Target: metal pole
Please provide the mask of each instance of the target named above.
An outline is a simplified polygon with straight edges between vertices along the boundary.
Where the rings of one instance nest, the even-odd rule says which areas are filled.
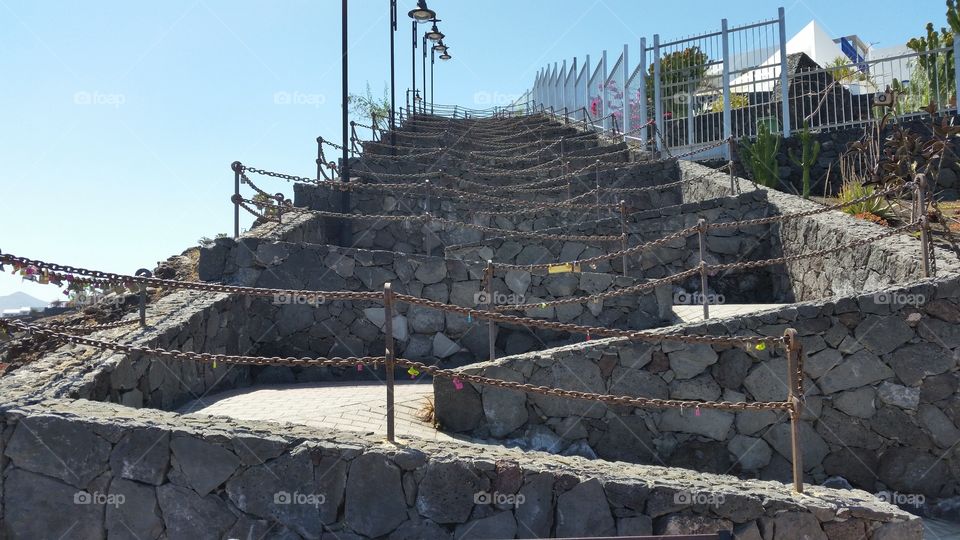
[[[918,211],[921,229],[921,239],[923,272],[925,278],[931,277],[930,258],[930,241],[928,227],[927,205],[926,194],[926,178],[924,174],[919,174],[915,177],[917,185],[917,189]]]
[[[731,188],[731,195],[735,195],[739,193],[739,186],[734,173],[735,149],[736,144],[733,135],[730,135],[728,139],[728,165]]]
[[[786,343],[788,364],[788,401],[791,405],[790,415],[791,429],[792,468],[794,487],[795,491],[802,494],[804,489],[803,482],[803,468],[799,429],[800,418],[803,410],[803,378],[801,360],[801,345],[795,329],[787,328],[784,334]]]
[[[621,68],[621,90],[623,95],[622,102],[622,106],[624,142],[627,143],[626,134],[630,132],[632,125],[631,115],[629,104],[629,94],[627,86],[630,74],[629,70],[628,51],[628,44],[624,44],[623,48]]]
[[[639,120],[641,127],[640,135],[641,139],[642,150],[646,150],[646,146],[648,139],[647,116],[648,112],[647,103],[646,81],[647,77],[647,55],[646,38],[641,38],[640,43],[640,60],[639,65],[640,75],[639,94],[638,98],[639,102]]]
[[[342,149],[341,182],[348,182],[350,177],[348,127],[349,116],[348,103],[348,0],[342,0],[342,31],[341,42],[342,64]],[[340,235],[341,245],[346,246],[351,245],[351,231],[352,227],[347,220],[341,220],[340,229]],[[345,214],[350,213],[350,194],[348,190],[341,190],[341,212]]]
[[[587,123],[587,119],[588,115],[587,108],[590,102],[589,85],[589,80],[591,75],[590,64],[590,56],[588,53],[585,57],[584,66],[583,99],[584,106],[583,109],[583,119],[585,126]]]
[[[146,284],[141,283],[139,287],[139,312],[140,326],[145,328],[146,324],[145,314],[146,304]],[[135,275],[139,277],[153,277],[152,272],[144,268],[136,270]]]
[[[434,88],[434,73],[435,55],[435,51],[431,46],[431,56],[430,87],[430,104],[431,114],[434,114],[434,105],[435,101]]]
[[[235,174],[235,187],[233,199],[234,205],[234,239],[238,239],[240,232],[239,220],[240,202],[240,188],[241,176],[243,169],[241,162],[236,161],[231,164],[231,168]]]
[[[707,290],[708,285],[707,270],[705,259],[705,239],[707,228],[705,219],[701,218],[698,222],[699,250],[700,261],[701,287],[701,298],[703,309],[704,320],[709,319],[709,304]]]
[[[390,71],[391,113],[389,125],[391,132],[391,143],[393,155],[396,155],[396,130],[395,117],[396,113],[395,78],[395,33],[397,29],[397,0],[390,0],[390,30],[389,34],[390,44]]]
[[[780,64],[781,71],[780,76],[782,107],[782,125],[784,138],[790,137],[791,131],[791,127],[789,97],[789,83],[786,46],[785,11],[783,6],[778,9],[779,26]]]
[[[426,112],[427,88],[426,79],[427,81],[426,72],[427,44],[426,32],[422,38],[422,68],[423,90],[423,98],[421,101],[421,112],[425,114]]]
[[[414,19],[412,22],[412,50],[411,54],[412,60],[412,85],[411,96],[414,113],[416,110],[416,103],[415,99],[416,93],[416,68],[415,55],[417,47],[417,23]]]
[[[954,38],[953,45],[954,60],[955,80],[955,88],[957,103],[960,104],[960,40]],[[958,109],[960,109],[960,105],[958,105]]]
[[[484,285],[487,302],[486,307],[488,311],[493,311],[493,301],[494,303],[492,284],[494,276],[494,266],[492,260],[488,260],[485,272],[485,285]],[[488,326],[489,360],[492,361],[496,359],[495,349],[496,333],[496,326],[494,321],[490,320]]]
[[[393,324],[394,298],[391,283],[387,281],[384,285],[384,313],[385,355],[386,385],[387,389],[386,404],[387,438],[389,442],[395,442],[395,418],[394,395],[395,363]]]
[[[659,34],[654,34],[654,79],[653,83],[654,89],[654,116],[655,120],[654,127],[654,135],[656,138],[656,147],[658,151],[663,151],[664,141],[662,136],[657,137],[657,132],[663,118],[662,104],[661,85],[660,40]]]
[[[600,202],[600,190],[599,169],[600,161],[598,158],[595,162],[595,200],[597,207],[597,220],[599,221],[601,218],[601,211],[599,206]]]
[[[723,64],[723,74],[722,78],[723,90],[723,137],[728,139],[732,138],[732,119],[731,100],[730,77],[729,40],[728,21],[724,18],[721,23]],[[727,157],[732,160],[732,154]]]
[[[316,141],[318,146],[317,157],[316,161],[317,167],[317,171],[316,179],[319,183],[323,174],[322,168],[325,164],[323,162],[323,153],[322,149],[323,139],[322,137],[317,137]]]
[[[619,203],[622,239],[621,242],[621,248],[625,251],[628,247],[627,222],[627,210],[625,201],[621,200]],[[625,252],[622,256],[623,275],[628,277],[628,256]]]
[[[601,112],[602,114],[601,129],[604,134],[609,130],[610,125],[609,108],[609,102],[607,94],[607,80],[608,76],[607,61],[607,52],[605,49],[602,53],[601,62],[601,84],[602,88],[600,91],[601,104],[602,108]]]

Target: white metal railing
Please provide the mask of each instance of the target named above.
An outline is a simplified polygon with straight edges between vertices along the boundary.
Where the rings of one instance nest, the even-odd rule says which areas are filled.
[[[672,41],[662,41],[657,33],[650,41],[641,37],[638,50],[627,45],[608,69],[606,50],[594,65],[589,54],[583,60],[547,66],[538,73],[530,94],[535,110],[541,106],[605,132],[618,131],[625,139],[641,142],[659,150],[680,148],[717,147],[716,143],[725,139],[756,136],[759,124],[785,136],[806,123],[810,128],[823,130],[867,123],[890,110],[879,107],[877,95],[891,87],[899,96],[893,111],[900,117],[918,113],[932,102],[939,112],[957,109],[958,81],[956,63],[960,63],[960,40],[954,40],[954,62],[948,62],[948,48],[869,60],[847,65],[818,66],[804,55],[786,55],[785,15],[782,6],[776,18],[732,27],[723,18],[719,30]]]

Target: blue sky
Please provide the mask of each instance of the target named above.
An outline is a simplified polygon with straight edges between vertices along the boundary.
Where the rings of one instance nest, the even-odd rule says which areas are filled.
[[[198,238],[232,230],[230,163],[236,159],[253,166],[307,176],[315,175],[316,136],[338,139],[340,116],[340,2],[291,0],[272,2],[205,0],[58,2],[0,0],[0,123],[0,249],[22,256],[128,274],[195,245]],[[501,101],[525,91],[542,65],[607,49],[613,62],[624,45],[659,32],[664,40],[718,29],[723,16],[735,25],[776,17],[778,3],[764,1],[640,2],[634,0],[432,1],[454,60],[436,65],[436,102],[481,107],[477,98]],[[857,34],[879,46],[897,45],[922,32],[927,20],[944,25],[944,3],[939,0],[912,2],[847,2],[810,0],[785,3],[788,37],[815,18],[833,35]],[[350,90],[360,92],[368,81],[377,96],[389,79],[388,0],[355,0],[350,3]],[[400,0],[400,26],[396,37],[398,104],[410,82],[410,24],[406,14],[416,1]],[[54,287],[29,284],[7,274],[0,276],[0,296],[19,289],[47,300],[62,296]],[[266,182],[268,190],[293,193],[288,183]],[[277,103],[278,93],[296,103]]]

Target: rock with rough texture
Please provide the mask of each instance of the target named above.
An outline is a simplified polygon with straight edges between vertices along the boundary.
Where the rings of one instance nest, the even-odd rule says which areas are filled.
[[[849,415],[861,418],[870,418],[876,413],[875,400],[875,392],[873,388],[869,387],[863,387],[858,389],[844,392],[835,395],[832,400],[834,407]]]
[[[528,414],[526,406],[526,394],[520,391],[507,389],[491,386],[483,387],[481,394],[483,409],[491,435],[495,437],[504,437],[526,423],[528,419]],[[523,382],[522,375],[506,367],[494,366],[484,370],[484,377],[515,382]]]
[[[887,450],[880,458],[880,464],[878,472],[881,481],[891,488],[899,492],[909,494],[922,494],[929,497],[935,497],[942,496],[944,487],[949,481],[949,469],[945,461],[925,451],[907,447],[895,447]]]
[[[797,512],[783,512],[770,520],[773,530],[772,540],[829,540],[821,527],[819,522],[813,514]]]
[[[916,410],[919,404],[920,396],[920,388],[911,388],[896,384],[884,380],[877,389],[877,397],[885,403],[909,410]]]
[[[0,531],[4,537],[13,540],[31,540],[51,538],[103,538],[104,505],[93,500],[91,494],[46,476],[15,468],[9,471],[2,484],[6,495],[4,499],[4,526]]]
[[[225,502],[214,495],[198,496],[193,490],[169,484],[165,484],[157,488],[157,496],[168,538],[219,538],[238,520]]]
[[[737,434],[731,439],[728,445],[729,452],[734,455],[742,470],[747,471],[758,470],[764,467],[769,463],[772,456],[772,451],[766,442],[759,438],[751,437]]]
[[[856,328],[854,332],[856,339],[874,354],[880,355],[888,353],[907,342],[915,335],[913,330],[900,316],[885,316],[869,315]]]
[[[7,444],[4,453],[16,467],[54,477],[78,488],[86,488],[89,483],[106,469],[111,450],[111,444],[95,434],[79,422],[51,416],[41,416],[23,417],[13,431],[13,435]]]
[[[830,394],[840,391],[860,387],[892,377],[894,373],[890,368],[874,355],[862,349],[846,358],[841,364],[829,371],[817,381],[821,391],[825,394]]]
[[[515,513],[519,533],[524,536],[535,538],[549,537],[552,526],[554,515],[553,505],[554,487],[554,475],[547,473],[540,473],[527,478],[525,483],[518,492],[518,496],[522,496],[524,502],[516,508]]]
[[[576,485],[569,491],[560,495],[558,499],[556,513],[556,537],[587,537],[610,536],[616,534],[616,525],[612,516],[602,487],[599,481],[595,479],[591,479]]]
[[[677,378],[685,379],[694,377],[705,371],[707,367],[718,361],[718,355],[709,345],[701,344],[689,344],[682,349],[668,353],[669,363]]]
[[[659,428],[664,431],[688,433],[705,436],[718,441],[725,440],[727,435],[734,420],[734,414],[724,411],[703,408],[698,417],[695,411],[688,409],[682,412],[678,409],[667,409],[661,417]]]
[[[454,540],[479,540],[495,538],[514,538],[517,533],[517,523],[512,511],[503,511],[487,517],[470,521],[469,523],[458,525],[455,532]]]
[[[420,515],[440,524],[465,523],[469,517],[480,492],[485,492],[489,485],[463,463],[455,462],[430,462],[427,466],[420,484],[416,501],[416,508]]]
[[[188,483],[201,497],[206,495],[215,489],[229,478],[240,465],[240,460],[234,453],[217,444],[211,443],[192,437],[174,437],[170,443],[176,466],[186,479]]]
[[[610,419],[605,433],[596,444],[596,453],[605,459],[612,461],[648,462],[652,460],[655,454],[652,437],[647,427],[643,416],[634,415],[622,417],[614,417]]]
[[[156,493],[153,487],[122,479],[114,479],[111,484],[109,493],[117,503],[122,500],[122,504],[106,504],[105,524],[110,537],[144,539],[157,539],[163,531],[164,525],[161,519]]]
[[[400,469],[380,453],[366,453],[352,460],[346,485],[344,521],[351,529],[363,535],[374,537],[385,535],[397,528],[407,517],[407,510],[402,490]]]
[[[109,459],[111,470],[115,476],[159,486],[165,478],[169,464],[170,451],[169,444],[169,433],[165,430],[150,428],[144,428],[128,431],[114,447]]]
[[[811,426],[808,422],[799,422],[800,440],[802,441],[801,450],[804,469],[809,470],[820,465],[829,452],[829,447],[823,439]],[[763,439],[767,441],[780,455],[789,460],[792,455],[791,428],[789,423],[781,423],[773,426],[763,435]]]
[[[952,369],[958,364],[954,353],[942,347],[937,343],[920,343],[903,347],[897,350],[892,354],[889,362],[900,381],[907,386],[918,386],[927,376],[940,374]]]

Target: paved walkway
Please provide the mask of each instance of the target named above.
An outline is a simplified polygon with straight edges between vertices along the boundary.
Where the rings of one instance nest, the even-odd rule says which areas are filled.
[[[786,304],[719,304],[709,306],[709,310],[710,318],[724,318],[748,314],[769,309],[781,308]],[[704,321],[702,305],[675,305],[673,308],[673,313],[680,321],[685,323],[694,322],[700,322]]]
[[[187,404],[178,411],[184,413],[231,417],[239,419],[289,423],[386,435],[386,387],[382,382],[348,381],[336,382],[257,386],[231,390],[205,397]],[[413,436],[433,440],[453,440],[450,436],[439,432],[430,425],[416,418],[417,413],[426,406],[433,393],[432,383],[398,382],[395,388],[396,428],[397,437]]]

